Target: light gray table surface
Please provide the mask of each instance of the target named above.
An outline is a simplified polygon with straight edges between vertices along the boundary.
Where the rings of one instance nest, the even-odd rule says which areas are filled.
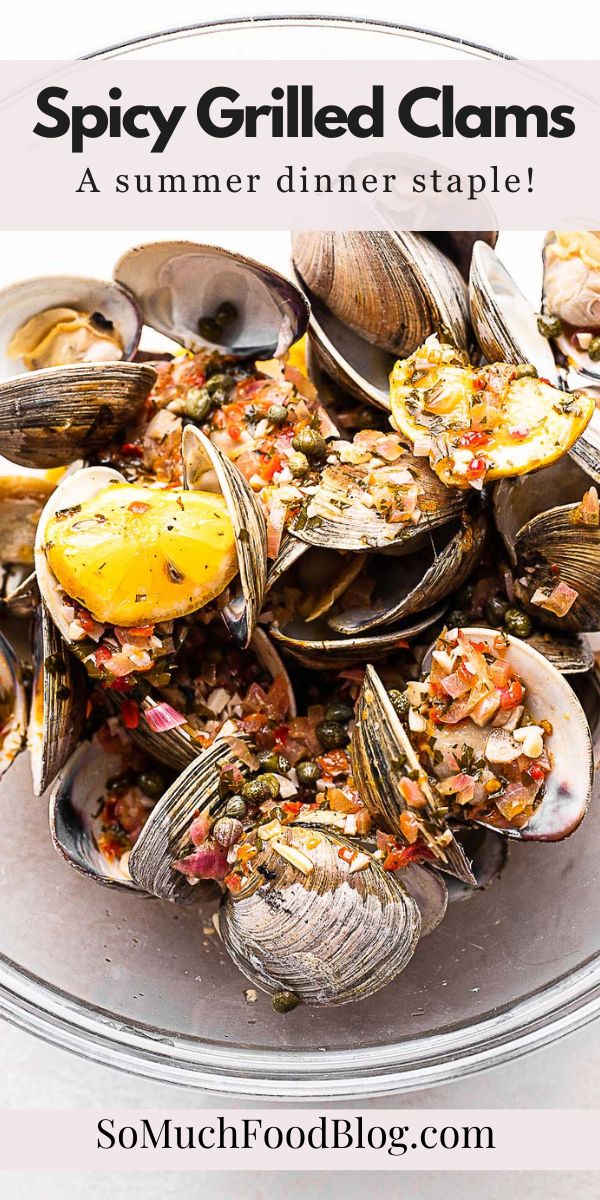
[[[0,1176],[0,1195],[7,1200],[92,1200],[110,1195],[111,1200],[189,1200],[196,1196],[206,1200],[229,1195],[239,1200],[270,1200],[275,1198],[345,1200],[406,1196],[414,1200],[550,1200],[596,1200],[600,1195],[600,1174],[527,1173],[360,1173],[269,1173],[91,1174],[38,1174],[22,1172]],[[0,1022],[0,1107],[83,1107],[206,1108],[251,1107],[238,1102],[132,1077],[76,1058]],[[455,1084],[368,1102],[363,1106],[403,1110],[422,1107],[465,1108],[600,1108],[600,1021],[541,1051]]]

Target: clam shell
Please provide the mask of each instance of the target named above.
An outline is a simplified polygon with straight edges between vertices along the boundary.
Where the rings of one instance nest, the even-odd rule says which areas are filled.
[[[151,243],[137,247],[123,255],[115,267],[114,275],[138,300],[146,324],[168,336],[194,352],[208,346],[243,359],[269,358],[282,355],[305,331],[308,321],[308,306],[303,295],[293,283],[272,269],[236,253],[214,246],[181,241]],[[209,342],[198,333],[198,320],[213,317],[222,303],[233,303],[237,311],[237,319],[225,330],[222,342]]]
[[[266,594],[274,587],[279,580],[308,550],[308,546],[298,540],[289,534],[285,534],[282,540],[278,556],[272,563],[268,571],[265,590]]]
[[[385,688],[373,667],[368,665],[356,709],[356,725],[351,744],[352,772],[360,794],[376,824],[393,834],[400,833],[399,818],[407,806],[398,789],[394,765],[400,757],[404,758],[411,770],[419,770],[418,760],[409,738],[389,698]],[[434,864],[440,870],[456,875],[465,882],[474,883],[474,878],[469,864],[458,842],[453,838],[443,848],[432,842],[431,847],[435,855]],[[429,824],[438,833],[443,833],[447,828],[444,816],[439,813],[440,806],[429,784],[421,782],[421,788],[427,800],[426,816]]]
[[[160,695],[149,689],[138,701],[142,719],[136,728],[128,730],[128,734],[137,746],[158,761],[177,770],[181,771],[192,761],[205,751],[185,726],[178,726],[162,732],[155,732],[144,718],[145,714],[162,703]],[[297,712],[295,695],[291,681],[280,656],[265,632],[257,627],[251,640],[249,650],[253,652],[259,662],[269,673],[272,679],[281,675],[286,682],[289,700],[289,715],[293,717]],[[123,694],[107,692],[118,710]],[[185,656],[185,641],[181,653]]]
[[[441,607],[422,614],[391,630],[357,637],[348,637],[334,632],[325,620],[306,622],[295,620],[282,629],[270,627],[270,635],[286,654],[290,655],[304,666],[318,670],[337,670],[357,664],[384,658],[427,629],[441,621],[445,610]]]
[[[27,567],[23,565],[5,564],[0,567],[0,611],[4,609],[18,617],[27,617],[33,615],[40,599],[36,576],[34,572],[29,572]]]
[[[34,794],[38,796],[43,793],[62,768],[79,742],[85,718],[86,699],[88,690],[87,677],[84,667],[68,650],[43,602],[38,611],[34,627],[34,643],[33,654],[34,672],[31,707],[27,733],[27,744],[30,752]],[[54,666],[51,670],[50,659],[54,660]]]
[[[358,515],[353,505],[346,508],[336,506],[332,516],[331,491],[329,479],[317,485],[317,490],[310,498],[311,517],[307,518],[308,503],[290,526],[290,532],[300,540],[310,545],[331,549],[364,553],[369,550],[379,550],[391,553],[403,553],[427,532],[447,523],[460,513],[466,502],[465,495],[458,489],[447,488],[424,460],[407,452],[400,462],[409,469],[420,490],[418,501],[421,515],[417,523],[392,525],[374,509],[363,508]],[[336,492],[342,498],[347,492],[353,473],[352,465],[339,463],[324,470],[336,473]]]
[[[411,894],[418,905],[421,916],[421,937],[426,936],[435,930],[441,922],[447,910],[448,898],[448,888],[442,876],[436,871],[420,864],[412,863],[399,872],[397,876]],[[451,884],[459,881],[451,880]]]
[[[63,307],[72,308],[79,312],[98,313],[112,323],[123,346],[123,359],[132,360],[137,350],[142,327],[141,314],[133,297],[116,283],[83,277],[61,276],[49,276],[27,279],[0,290],[0,378],[28,372],[22,362],[8,357],[7,348],[15,332],[32,317],[48,309]]]
[[[0,465],[0,520],[2,532],[2,543],[0,547],[0,556],[2,563],[31,566],[33,562],[33,548],[37,523],[43,507],[54,487],[53,483],[37,475],[3,474]]]
[[[452,260],[459,270],[462,277],[468,282],[474,247],[478,241],[483,241],[493,248],[496,244],[498,236],[498,231],[450,231],[446,232],[428,231],[426,235],[446,257]]]
[[[188,425],[184,428],[182,440],[185,486],[192,489],[209,468],[214,470],[221,491],[227,503],[236,539],[240,582],[239,592],[222,611],[227,627],[242,647],[247,647],[250,643],[263,602],[267,573],[267,541],[266,526],[261,507],[250,487],[241,473],[212,443],[208,437],[193,425]]]
[[[599,302],[600,268],[588,265],[578,254],[563,260],[553,253],[552,247],[557,238],[553,230],[546,235],[543,257],[544,270],[543,283],[543,308],[545,312],[559,317],[572,329],[577,329],[596,334],[600,331],[600,306]],[[565,373],[567,385],[570,389],[594,387],[600,384],[600,364],[592,360],[587,353],[571,340],[569,333],[565,331],[553,341],[556,356]]]
[[[368,342],[340,320],[317,298],[308,292],[311,309],[309,328],[309,347],[318,367],[338,385],[359,401],[369,403],[386,412],[390,412],[389,387],[389,377],[395,361],[395,355]],[[313,382],[318,382],[312,372]]]
[[[51,836],[55,849],[77,871],[96,882],[124,890],[135,891],[137,887],[124,872],[118,862],[110,863],[98,848],[96,837],[99,830],[95,814],[109,779],[121,770],[121,758],[117,755],[108,754],[96,744],[85,741],[80,744],[59,776],[50,797],[49,818]]]
[[[130,854],[129,869],[132,879],[138,887],[165,900],[183,902],[194,898],[198,884],[192,884],[185,875],[174,869],[173,864],[185,855],[189,846],[189,829],[194,816],[219,802],[219,764],[236,759],[228,743],[218,739],[210,748],[193,760],[160,799],[142,830]],[[244,764],[240,762],[241,770],[246,771]]]
[[[381,555],[373,558],[369,568],[376,581],[371,603],[363,609],[347,609],[329,619],[330,627],[341,633],[352,636],[405,619],[437,604],[463,583],[471,573],[483,550],[488,532],[488,521],[484,512],[480,511],[471,518],[467,513],[458,524],[431,531],[430,542],[421,550],[397,559]]]
[[[125,362],[109,363],[80,363],[43,369],[3,380],[0,384],[0,453],[20,466],[49,468],[66,465],[80,458],[88,458],[104,447],[127,425],[150,392],[156,379],[156,373],[151,366]]]
[[[547,779],[544,797],[528,825],[521,830],[501,830],[494,826],[487,826],[496,832],[515,840],[528,841],[557,841],[569,836],[582,821],[590,801],[594,767],[590,729],[585,714],[575,693],[563,675],[541,654],[528,643],[506,634],[509,645],[507,656],[526,687],[526,707],[534,722],[550,721],[553,732],[545,739],[553,764],[552,770]],[[496,631],[481,627],[468,627],[463,631],[469,636],[486,643],[497,637]],[[466,741],[464,726],[461,730],[461,739]]]
[[[342,322],[368,341],[397,355],[407,356],[436,330],[457,346],[466,347],[468,340],[468,314],[465,285],[453,263],[422,235],[405,232],[371,231],[301,232],[293,236],[293,256],[296,269],[309,290]]]
[[[517,573],[516,590],[518,599],[541,624],[565,633],[591,632],[600,628],[600,528],[583,524],[573,519],[577,508],[592,481],[572,460],[566,459],[531,476],[503,482],[495,489],[494,502],[497,524]],[[552,586],[560,580],[578,591],[577,598],[567,614],[561,618],[538,605],[531,605],[531,597],[539,585]]]
[[[7,699],[11,711],[4,725],[0,739],[0,778],[4,773],[22,748],[24,743],[27,724],[27,699],[19,660],[5,636],[0,631],[0,697]]]
[[[500,877],[507,863],[509,852],[509,842],[497,832],[487,827],[473,825],[469,826],[458,825],[453,828],[456,839],[463,848],[471,864],[476,881],[476,887],[469,886],[454,877],[448,877],[448,904],[471,899],[479,892],[489,887]]]
[[[352,875],[337,851],[349,843],[334,834],[294,827],[285,832],[290,844],[306,853],[315,865],[311,874],[304,875],[267,844],[253,862],[254,869],[247,885],[240,892],[226,897],[221,912],[220,927],[223,941],[237,967],[255,984],[271,993],[289,990],[304,1004],[339,1005],[366,998],[391,982],[410,960],[416,948],[421,930],[419,905],[399,878],[383,871],[375,861]],[[266,878],[256,869],[261,866],[272,874]]]
[[[537,368],[539,375],[555,383],[557,376],[556,366],[548,343],[538,330],[536,317],[531,307],[491,246],[479,240],[473,248],[470,276],[470,305],[473,328],[479,344],[488,362],[531,363]]]
[[[594,655],[588,639],[584,636],[574,635],[570,637],[546,632],[532,635],[525,641],[546,658],[563,675],[583,674],[591,670],[594,663]]]

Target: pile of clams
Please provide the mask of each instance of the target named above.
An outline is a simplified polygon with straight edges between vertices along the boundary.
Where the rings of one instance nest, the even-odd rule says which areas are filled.
[[[590,727],[580,699],[598,694],[590,632],[600,631],[600,452],[594,391],[600,352],[600,235],[549,233],[543,250],[544,288],[536,316],[495,252],[496,235],[353,232],[295,234],[290,279],[249,258],[204,244],[167,242],[137,246],[118,260],[112,282],[67,277],[27,279],[0,292],[0,507],[3,534],[0,609],[0,774],[25,747],[30,753],[34,794],[48,794],[50,834],[57,852],[88,880],[182,904],[214,904],[221,938],[238,969],[285,1013],[299,1004],[339,1005],[364,999],[394,980],[443,918],[449,899],[474,892],[498,874],[511,840],[554,842],[575,832],[591,800],[593,763]],[[25,621],[30,626],[31,666],[21,664],[10,641]],[[152,330],[170,339],[170,351],[153,351]]]

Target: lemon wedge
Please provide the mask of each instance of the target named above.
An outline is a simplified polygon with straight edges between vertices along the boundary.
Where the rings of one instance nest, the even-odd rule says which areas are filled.
[[[594,411],[594,400],[585,393],[564,393],[533,374],[517,377],[518,368],[505,363],[495,363],[478,369],[471,366],[464,353],[440,342],[434,334],[408,358],[395,363],[390,380],[390,393],[393,424],[412,445],[416,453],[428,456],[432,468],[447,486],[478,487],[497,478],[524,474],[550,464],[565,454],[585,429]]]
[[[236,540],[224,498],[212,493],[114,483],[75,507],[55,514],[45,527],[45,552],[48,564],[66,595],[82,604],[98,622],[128,627],[170,620],[200,609],[222,592],[237,572]]]

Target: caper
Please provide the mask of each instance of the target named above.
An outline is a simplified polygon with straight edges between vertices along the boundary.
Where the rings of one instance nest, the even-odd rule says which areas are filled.
[[[325,457],[327,450],[327,446],[325,440],[318,431],[309,427],[305,427],[298,432],[292,439],[292,446],[295,451],[300,452],[308,457],[321,458]]]
[[[350,721],[354,715],[354,709],[349,705],[343,702],[333,702],[327,707],[324,718],[328,721],[336,721],[346,723]]]
[[[247,814],[247,806],[245,800],[239,795],[234,795],[228,800],[224,811],[226,816],[232,818],[241,819]]]
[[[215,318],[200,318],[198,321],[198,332],[203,339],[212,343],[219,344],[222,332],[221,327]]]
[[[398,716],[402,717],[406,717],[408,714],[410,706],[406,692],[401,691],[398,689],[391,689],[389,692],[389,698]]]
[[[316,725],[316,734],[322,746],[327,750],[339,749],[344,747],[347,743],[349,739],[345,728],[339,721],[325,720]]]
[[[285,424],[288,416],[287,408],[282,405],[272,404],[267,411],[267,418],[273,425],[280,426]]]
[[[448,629],[462,628],[469,625],[469,615],[465,610],[455,609],[450,612],[445,618],[445,622]]]
[[[278,1013],[285,1014],[295,1009],[301,1002],[297,996],[293,992],[287,991],[281,991],[274,994],[272,998],[272,1005],[274,1010]]]
[[[550,314],[540,314],[537,321],[537,326],[540,334],[546,338],[553,338],[557,337],[561,334],[563,326],[560,317]]]
[[[600,361],[600,337],[597,336],[592,339],[588,348],[588,355],[591,360],[595,362]]]
[[[44,666],[47,673],[52,674],[65,670],[65,662],[63,657],[57,653],[52,653],[45,658],[44,662]]]
[[[244,800],[249,803],[256,806],[269,800],[276,800],[280,793],[280,785],[278,780],[273,773],[265,773],[245,783],[241,791],[241,795]]]
[[[486,603],[485,608],[485,614],[491,625],[501,624],[504,618],[505,613],[509,608],[509,604],[507,600],[500,596],[495,595],[490,597]]]
[[[535,366],[530,363],[523,363],[517,365],[515,369],[515,378],[518,379],[531,377],[534,378],[538,378],[538,372]]]
[[[309,469],[309,461],[305,454],[301,452],[297,452],[290,455],[288,461],[288,465],[293,477],[300,478],[306,475]]]
[[[532,621],[527,613],[517,608],[512,607],[507,609],[504,615],[504,624],[508,631],[515,636],[522,638],[528,638],[532,631]]]
[[[156,771],[146,771],[140,773],[137,780],[139,788],[151,799],[159,799],[165,790],[165,781],[162,775]]]
[[[204,386],[211,397],[217,392],[221,391],[228,394],[233,390],[235,384],[231,377],[222,373],[215,373],[208,378]]]
[[[212,407],[212,398],[205,387],[200,388],[195,386],[189,388],[186,393],[184,401],[186,414],[201,422],[207,417]]]
[[[317,763],[311,760],[306,760],[297,764],[296,769],[298,780],[302,786],[309,786],[315,784],[320,779],[322,772]]]
[[[259,767],[262,772],[275,772],[281,774],[286,774],[290,769],[290,762],[284,755],[280,754],[273,750],[270,751],[266,750],[260,752],[258,756]]]

